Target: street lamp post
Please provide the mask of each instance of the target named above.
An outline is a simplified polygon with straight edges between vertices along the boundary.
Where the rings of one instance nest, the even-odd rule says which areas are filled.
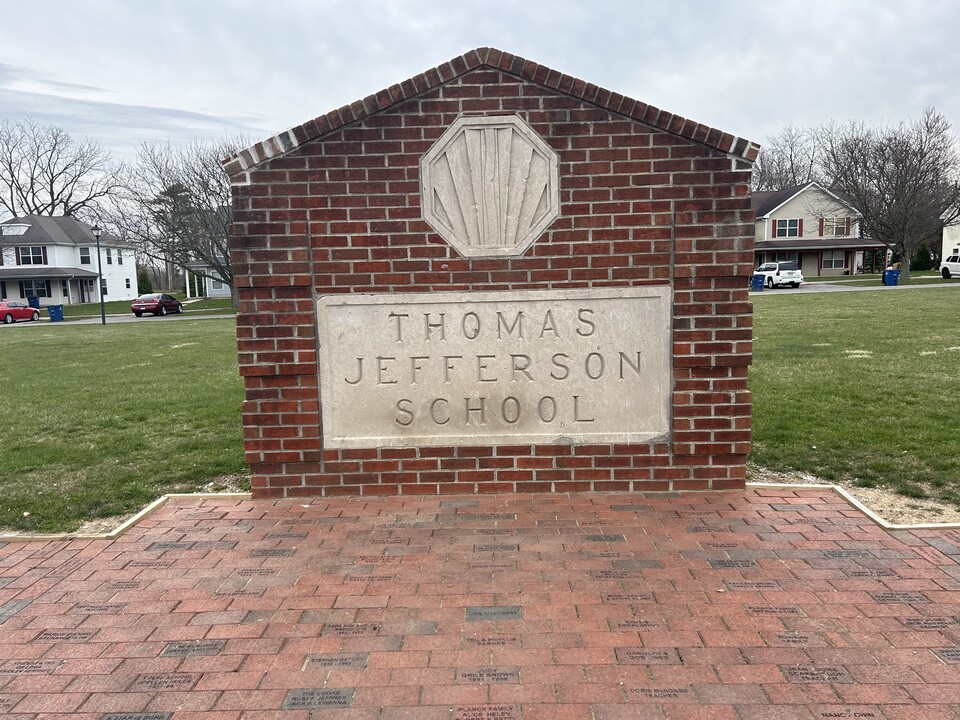
[[[103,287],[102,265],[100,245],[100,239],[102,230],[97,223],[90,229],[96,240],[98,264],[98,293],[100,301],[101,321],[102,325],[106,324],[105,315],[105,309]]]

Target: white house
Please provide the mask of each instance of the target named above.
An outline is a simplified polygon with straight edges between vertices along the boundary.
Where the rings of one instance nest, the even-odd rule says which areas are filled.
[[[941,261],[951,256],[960,255],[960,218],[950,223],[945,225],[943,229],[942,236]],[[952,213],[948,209],[941,217],[942,220],[947,218]]]
[[[200,263],[193,263],[188,266],[185,274],[186,294],[187,299],[196,297],[219,298],[231,298],[231,286],[219,276],[217,272],[208,265]]]
[[[793,261],[799,264],[804,276],[850,275],[871,270],[864,258],[877,258],[873,270],[882,269],[885,259],[884,246],[860,235],[860,213],[847,202],[815,182],[808,183],[772,192],[753,192],[752,207],[755,213],[755,261],[758,266],[764,262]]]
[[[26,300],[31,297],[39,297],[41,305],[92,303],[100,300],[97,288],[98,267],[97,242],[89,225],[70,217],[26,216],[0,222],[0,298]],[[102,290],[104,300],[129,300],[138,296],[134,247],[104,232],[100,238],[100,267],[102,271]]]

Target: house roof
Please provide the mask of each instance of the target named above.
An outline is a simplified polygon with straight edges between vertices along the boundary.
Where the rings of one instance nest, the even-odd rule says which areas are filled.
[[[814,239],[794,238],[785,238],[755,241],[754,251],[785,250],[796,250],[800,251],[815,250],[857,250],[879,248],[884,247],[883,243],[877,242],[869,238],[847,237],[843,238],[818,238]]]
[[[91,226],[71,216],[46,216],[30,215],[10,219],[0,224],[1,225],[26,224],[30,227],[21,235],[0,236],[0,241],[6,241],[6,244],[27,245],[64,245],[83,246],[96,245],[96,240],[91,231]],[[100,242],[102,246],[132,248],[133,246],[122,241],[114,235],[105,232],[101,235]]]
[[[495,48],[481,47],[360,100],[327,113],[252,146],[223,161],[224,170],[233,178],[272,159],[290,152],[301,145],[434,89],[468,72],[484,67],[502,71],[511,75],[567,95],[672,134],[751,162],[755,161],[760,148],[758,144],[654,107]]]
[[[22,267],[8,268],[0,267],[0,279],[5,280],[34,279],[73,278],[97,278],[99,273],[89,270],[72,267]]]
[[[825,188],[815,181],[812,181],[777,191],[771,191],[753,192],[751,198],[751,206],[754,211],[756,219],[768,218],[771,214],[791,200],[808,190],[815,187],[849,208],[859,216],[859,211],[846,201],[833,192]]]

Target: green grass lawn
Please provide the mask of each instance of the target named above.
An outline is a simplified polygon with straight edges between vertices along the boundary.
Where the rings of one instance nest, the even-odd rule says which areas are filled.
[[[45,531],[74,530],[83,520],[133,512],[164,493],[196,491],[220,476],[244,473],[240,409],[244,390],[238,376],[233,319],[179,319],[160,322],[0,327],[0,343],[7,370],[0,402],[0,527]],[[770,293],[755,294],[755,355],[749,378],[754,397],[754,462],[770,469],[806,471],[828,480],[845,479],[865,485],[889,485],[908,495],[937,497],[960,505],[960,420],[960,325],[955,320],[960,293],[957,288],[929,288],[920,290],[798,295]]]
[[[957,450],[960,419],[960,325],[955,320],[960,294],[955,288],[932,288],[916,291],[797,295],[754,295],[755,326],[754,359],[749,382],[754,395],[754,445],[751,461],[774,470],[798,469],[831,480],[845,479],[864,486],[890,486],[907,495],[918,497],[928,495],[960,505],[960,454]]]
[[[0,329],[0,339],[6,370],[0,401],[0,527],[47,531],[74,530],[82,520],[132,512],[165,493],[195,491],[218,476],[245,472],[240,415],[243,389],[237,370],[234,321],[225,319],[195,320],[180,318],[174,321],[96,325],[61,324]]]

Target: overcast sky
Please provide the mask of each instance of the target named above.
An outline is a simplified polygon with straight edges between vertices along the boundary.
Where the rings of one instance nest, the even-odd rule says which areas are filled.
[[[933,105],[957,126],[960,122],[960,2],[953,0],[533,0],[510,2],[465,0],[151,0],[0,0],[0,118],[58,124],[74,135],[93,138],[122,157],[132,157],[142,140],[184,141],[242,133],[255,142],[417,74],[478,46],[493,46],[642,101],[760,143],[786,125],[803,126],[857,119],[877,124],[918,118],[924,106]]]

